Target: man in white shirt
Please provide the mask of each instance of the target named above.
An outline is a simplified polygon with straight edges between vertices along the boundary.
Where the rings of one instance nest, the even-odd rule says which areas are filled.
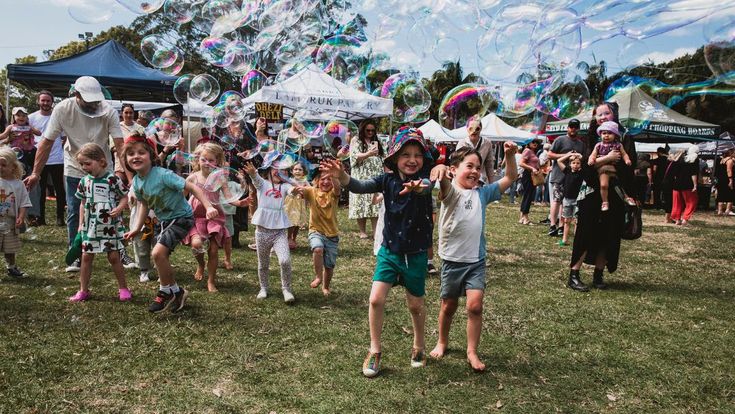
[[[483,160],[483,167],[481,171],[481,181],[484,185],[493,182],[494,170],[493,166],[494,162],[493,146],[491,140],[481,136],[482,126],[480,117],[474,116],[468,120],[466,127],[469,136],[460,140],[456,145],[456,149],[466,146],[472,147],[480,152]]]
[[[45,191],[50,178],[56,198],[56,226],[64,226],[66,221],[65,212],[66,203],[65,194],[63,165],[64,167],[63,148],[65,136],[54,137],[55,140],[47,162],[41,173],[39,185],[32,188],[30,192],[31,201],[34,207],[29,211],[29,215],[38,217],[37,225],[46,225],[45,218]],[[42,90],[38,95],[37,102],[39,106],[39,110],[29,115],[29,124],[33,127],[44,133],[52,114],[54,97],[50,91]],[[36,147],[41,141],[43,136],[36,136]]]
[[[112,136],[117,154],[121,154],[123,141],[118,112],[106,101],[100,84],[94,77],[82,76],[73,85],[74,95],[61,102],[55,107],[38,148],[33,171],[24,181],[27,187],[31,188],[36,185],[47,162],[54,143],[62,133],[68,138],[64,146],[64,174],[66,190],[68,241],[70,245],[76,236],[79,223],[79,210],[80,200],[73,195],[81,179],[86,175],[79,165],[75,157],[82,145],[91,142],[98,144],[106,154],[108,168],[113,168],[108,143],[109,136]],[[67,268],[67,271],[78,271],[80,266],[76,263]]]

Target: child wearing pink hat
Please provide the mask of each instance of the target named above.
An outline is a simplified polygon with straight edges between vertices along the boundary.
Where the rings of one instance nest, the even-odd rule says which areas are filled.
[[[620,141],[620,134],[617,123],[610,121],[605,121],[598,127],[597,132],[602,141],[596,144],[588,160],[589,166],[594,166],[598,157],[606,156],[613,151],[619,151],[626,165],[630,166],[632,162],[629,156],[623,147]],[[610,164],[604,164],[597,167],[597,171],[599,175],[601,203],[601,210],[606,212],[609,208],[608,195],[610,178],[616,176],[616,170],[614,165]]]

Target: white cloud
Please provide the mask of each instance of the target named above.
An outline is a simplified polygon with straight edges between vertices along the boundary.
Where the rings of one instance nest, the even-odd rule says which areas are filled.
[[[684,47],[682,48],[678,48],[672,51],[668,52],[660,52],[662,51],[652,52],[642,57],[638,60],[639,62],[652,61],[655,63],[662,63],[670,61],[678,57],[682,56],[686,54],[693,54],[697,49],[693,47]]]

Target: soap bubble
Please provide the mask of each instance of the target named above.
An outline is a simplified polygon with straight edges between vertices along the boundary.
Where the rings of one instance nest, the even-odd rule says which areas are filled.
[[[240,172],[231,168],[217,168],[208,175],[203,187],[210,202],[218,205],[231,203],[240,199],[247,187],[244,175]]]
[[[718,77],[722,77],[723,82],[731,85],[735,85],[735,76],[722,76],[728,74],[732,75],[735,70],[735,18],[731,18],[723,24],[712,22],[705,27],[705,36],[707,43],[704,48],[704,56],[707,65],[714,75]]]
[[[354,122],[347,120],[332,120],[325,125],[323,140],[324,145],[323,149],[331,156],[340,160],[344,160],[349,158],[349,145],[351,140],[359,135],[359,129]]]
[[[271,162],[270,167],[281,170],[285,170],[289,169],[297,163],[299,157],[295,153],[286,151],[288,152],[281,153],[276,159]]]
[[[141,41],[140,48],[143,56],[150,65],[156,68],[163,68],[168,67],[174,64],[181,53],[180,51],[176,46],[166,39],[159,35],[151,35],[144,37]]]
[[[440,125],[447,129],[454,129],[460,127],[464,127],[469,119],[476,116],[481,117],[487,113],[494,99],[487,85],[469,83],[457,86],[446,93],[441,102],[438,109]]]
[[[69,15],[76,21],[83,24],[97,24],[105,22],[111,19],[117,8],[113,3],[112,5],[106,0],[90,0],[83,2],[76,2],[69,5],[67,9]]]
[[[151,121],[149,125],[145,128],[146,137],[150,138],[161,145],[166,146],[172,146],[177,144],[181,140],[182,132],[180,125],[176,121],[166,118],[160,118],[160,117]]]
[[[218,67],[226,67],[232,64],[233,54],[227,54],[227,48],[231,41],[225,38],[213,36],[209,36],[204,38],[200,43],[199,50],[202,56],[211,64]]]
[[[116,0],[119,4],[123,6],[128,10],[136,14],[141,15],[154,13],[162,7],[164,3],[164,0],[148,0],[144,1],[138,0]]]
[[[175,23],[182,24],[192,21],[198,10],[196,7],[200,2],[200,0],[166,0],[163,6],[163,10],[164,16]]]
[[[189,89],[189,93],[191,97],[205,104],[208,104],[212,102],[219,96],[220,90],[219,84],[215,78],[208,74],[201,74],[194,77],[191,81]]]
[[[171,65],[167,67],[163,68],[159,68],[160,71],[166,74],[174,76],[174,75],[178,75],[183,68],[185,62],[183,54],[179,54],[175,62]]]
[[[186,74],[180,76],[174,84],[173,89],[174,96],[177,102],[185,106],[188,102],[190,91],[191,80],[196,76],[192,74]]]
[[[243,75],[241,82],[241,91],[244,96],[247,97],[255,93],[262,88],[266,84],[267,78],[263,73],[257,70],[252,70]]]

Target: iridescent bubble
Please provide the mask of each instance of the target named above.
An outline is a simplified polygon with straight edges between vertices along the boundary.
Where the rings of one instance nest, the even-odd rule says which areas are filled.
[[[712,22],[706,26],[705,33],[705,39],[708,41],[704,48],[704,55],[706,63],[709,68],[716,77],[721,77],[723,82],[731,85],[735,85],[735,80],[733,76],[723,76],[726,75],[732,75],[735,70],[735,18],[730,18],[724,24]]]
[[[477,116],[481,117],[485,115],[490,107],[494,100],[493,95],[486,85],[469,83],[457,86],[446,93],[439,106],[438,112],[439,122],[441,126],[447,129],[453,129],[465,126],[470,118]]]
[[[203,39],[200,44],[199,49],[202,56],[211,64],[218,67],[225,67],[231,65],[234,58],[234,54],[227,54],[227,48],[230,43],[230,40],[220,37],[214,37],[210,36]]]
[[[158,69],[162,72],[173,76],[179,74],[183,68],[185,64],[183,53],[179,54],[175,62],[171,65],[167,67]]]
[[[324,145],[323,149],[328,154],[337,159],[342,160],[349,158],[349,146],[351,139],[358,136],[359,129],[354,122],[347,120],[332,120],[325,125],[323,140]]]
[[[432,53],[435,60],[440,63],[451,62],[455,62],[459,61],[460,52],[461,50],[459,42],[454,38],[446,36],[442,36],[437,38],[433,46]]]
[[[190,86],[191,82],[195,75],[191,74],[186,74],[181,76],[180,76],[174,84],[173,91],[176,101],[183,105],[187,105],[190,91]]]
[[[664,77],[668,79],[672,79],[676,76],[676,72],[675,70],[671,68],[667,68],[664,72]]]
[[[246,115],[246,108],[243,102],[243,96],[239,92],[233,91],[226,91],[220,98],[220,103],[224,104],[224,109],[230,122],[236,122],[242,120]]]
[[[536,103],[536,109],[542,112],[553,116],[558,119],[564,119],[576,116],[590,108],[590,93],[583,79],[580,75],[572,73],[565,73],[563,83],[551,93],[543,93]]]
[[[295,112],[292,118],[287,122],[286,127],[290,127],[292,122],[297,122],[301,124],[300,130],[303,131],[303,134],[310,139],[321,138],[324,132],[324,122],[320,121],[323,119],[322,114],[315,111],[306,110],[302,109]],[[301,144],[304,145],[308,143],[308,141]]]
[[[140,48],[143,56],[150,65],[156,68],[165,68],[174,64],[181,53],[176,46],[166,39],[159,35],[151,35],[144,37],[141,41]]]
[[[76,21],[83,24],[98,24],[108,21],[114,14],[117,8],[113,3],[112,6],[108,0],[89,0],[84,2],[75,2],[70,4],[67,9],[69,15]]]
[[[649,56],[650,56],[650,50],[647,44],[642,41],[632,39],[625,42],[618,51],[617,58],[618,63],[624,71],[629,71],[637,67],[649,65],[651,64]]]
[[[182,24],[191,22],[198,10],[196,7],[200,4],[200,0],[166,0],[163,6],[163,12],[164,16],[175,23]]]
[[[215,78],[208,74],[201,74],[196,76],[191,80],[189,93],[192,99],[195,99],[205,104],[208,104],[212,102],[219,96],[220,90],[219,84]]]
[[[331,72],[334,66],[346,63],[352,60],[357,49],[361,44],[359,40],[353,37],[341,35],[343,36],[334,36],[325,40],[317,52],[315,62],[320,69],[327,73]]]
[[[236,39],[228,44],[225,49],[225,55],[223,58],[223,62],[229,62],[229,65],[225,66],[227,70],[236,74],[244,74],[252,70],[256,65],[256,55],[247,43]]]
[[[128,10],[136,14],[141,15],[154,13],[162,7],[164,3],[164,0],[150,0],[146,1],[136,0],[116,0],[119,4],[123,6]]]
[[[496,115],[506,118],[517,118],[529,114],[535,110],[538,101],[540,97],[546,89],[553,82],[553,78],[540,82],[531,82],[527,79],[522,79],[524,82],[505,82],[492,85],[492,94],[496,102],[493,104]]]
[[[203,187],[210,202],[218,205],[227,204],[235,202],[241,198],[247,186],[244,175],[240,172],[231,168],[217,168],[209,173]]]
[[[262,88],[266,84],[267,78],[264,74],[257,70],[252,70],[243,75],[241,82],[241,90],[243,95],[247,97],[253,94]]]
[[[172,146],[177,144],[182,138],[182,131],[180,126],[176,121],[166,118],[160,118],[160,117],[151,121],[145,130],[146,136],[163,146]]]
[[[171,163],[175,164],[179,166],[192,165],[196,157],[195,155],[177,149],[166,158],[166,164],[170,165]]]
[[[279,155],[276,159],[271,162],[271,167],[280,170],[285,170],[289,169],[294,165],[295,165],[298,160],[298,155],[292,152],[284,152]]]

